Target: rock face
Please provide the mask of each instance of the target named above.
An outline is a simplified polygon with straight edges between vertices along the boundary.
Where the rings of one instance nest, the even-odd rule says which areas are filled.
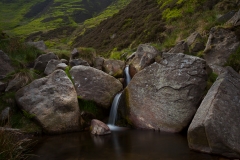
[[[95,102],[99,105],[104,107],[107,108],[111,106],[111,103],[116,93],[118,93],[122,88],[122,84],[118,80],[111,76],[105,73],[104,72],[94,68],[85,66],[74,66],[70,71],[70,73],[74,82],[75,88],[77,92],[78,96],[85,100],[91,100]]]
[[[220,74],[224,71],[224,68],[223,67],[230,55],[235,52],[240,45],[240,42],[234,32],[231,31],[227,29],[221,28],[212,28],[210,32],[210,33],[206,47],[204,51],[205,55],[204,58],[207,62],[210,67],[215,73]]]
[[[1,49],[0,51],[0,65],[1,63],[0,72],[0,79],[4,79],[2,78],[6,77],[6,75],[14,71],[13,67],[11,65],[10,59]]]
[[[233,69],[229,67],[226,72],[220,75],[207,94],[200,106],[188,130],[188,142],[191,149],[203,152],[217,154],[233,158],[240,158],[240,128],[239,124],[240,120],[240,105],[239,101],[240,97],[240,75],[233,70]]]
[[[134,54],[134,55],[130,56],[132,57],[128,59],[131,60],[127,63],[129,64],[133,64],[132,65],[137,71],[139,71],[155,62],[155,56],[156,58],[159,54],[160,55],[158,51],[153,47],[149,45],[145,44],[140,44],[142,45],[139,45],[137,50]]]
[[[124,72],[125,62],[120,60],[112,60],[108,59],[104,61],[103,66],[103,71],[114,77],[119,78],[123,77]]]
[[[40,50],[45,51],[47,48],[44,42],[45,41],[38,41],[36,42],[27,42],[27,44],[34,46]]]
[[[53,59],[58,60],[59,58],[53,53],[47,53],[49,54],[44,54],[39,56],[36,60],[34,65],[34,69],[44,72],[45,69],[49,61]]]
[[[103,135],[110,134],[111,132],[109,127],[104,123],[98,120],[94,119],[91,121],[91,133],[95,135]]]
[[[239,26],[240,24],[240,9],[239,11],[235,13],[233,17],[226,23],[231,24],[234,26]]]
[[[185,55],[181,53],[177,54],[167,53],[163,53],[163,58],[159,64],[155,63],[144,69],[135,75],[125,90],[126,94],[128,112],[126,118],[137,128],[152,129],[170,132],[179,132],[189,124],[196,111],[202,97],[206,84],[207,79],[206,64],[204,60],[197,57]]]
[[[72,83],[64,71],[60,70],[57,70],[48,76],[34,81],[28,85],[21,89],[16,93],[16,99],[19,106],[30,114],[34,115],[34,117],[39,123],[43,127],[44,131],[51,134],[67,132],[79,130],[79,117],[80,115],[78,103],[77,96],[76,92]]]
[[[51,59],[53,60],[51,60],[48,62],[46,67],[44,71],[44,74],[48,75],[52,73],[54,71],[56,71],[54,70],[58,67],[56,66],[62,62],[59,60]]]

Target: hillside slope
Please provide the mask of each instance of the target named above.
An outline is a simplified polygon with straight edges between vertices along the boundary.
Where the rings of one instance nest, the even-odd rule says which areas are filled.
[[[161,49],[167,50],[173,46],[177,42],[186,38],[195,31],[198,31],[205,39],[207,39],[210,28],[217,25],[221,25],[224,23],[218,21],[218,18],[230,11],[237,11],[239,8],[239,0],[234,1],[230,0],[192,0],[188,1],[178,0],[146,0],[142,1],[138,0],[132,0],[128,6],[112,17],[104,21],[95,28],[87,30],[84,34],[77,36],[73,43],[73,47],[92,47],[96,49],[99,54],[108,57],[111,53],[111,51],[120,51],[125,48],[134,48],[141,43],[151,43]]]
[[[19,34],[28,34],[35,31],[40,31],[52,29],[57,28],[60,26],[64,26],[69,25],[73,26],[83,22],[87,19],[91,18],[101,12],[115,0],[100,0],[102,1],[94,0],[74,0],[70,1],[64,0],[31,0],[33,1],[25,0],[12,0],[10,1],[4,0],[0,2],[0,19],[1,29],[6,30],[13,29],[14,33]]]

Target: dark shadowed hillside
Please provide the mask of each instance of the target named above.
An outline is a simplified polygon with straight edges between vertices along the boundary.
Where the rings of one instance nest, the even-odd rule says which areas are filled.
[[[126,8],[122,10],[117,14],[110,18],[104,21],[97,27],[93,29],[87,30],[84,35],[77,37],[74,42],[75,47],[81,46],[90,47],[97,49],[98,53],[105,53],[110,51],[114,48],[117,48],[119,50],[126,48],[130,45],[134,47],[140,43],[153,42],[157,42],[161,43],[163,39],[162,38],[161,33],[165,30],[164,23],[162,20],[161,11],[158,4],[155,0],[144,0],[146,1],[133,0]]]

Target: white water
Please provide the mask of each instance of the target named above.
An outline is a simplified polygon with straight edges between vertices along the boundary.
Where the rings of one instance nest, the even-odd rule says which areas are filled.
[[[128,64],[125,68],[124,73],[125,73],[125,77],[126,87],[128,85],[131,79],[129,72],[129,68]]]
[[[110,113],[109,118],[108,124],[111,125],[113,125],[114,127],[117,116],[117,112],[120,96],[121,98],[122,92],[121,92],[119,93],[115,96],[112,104]]]

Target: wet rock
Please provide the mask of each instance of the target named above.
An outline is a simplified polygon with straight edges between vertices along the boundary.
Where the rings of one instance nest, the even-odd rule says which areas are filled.
[[[103,135],[110,134],[111,132],[109,127],[104,123],[98,120],[94,119],[91,121],[91,133],[95,135]]]
[[[126,99],[128,111],[127,116],[128,120],[137,128],[152,129],[170,132],[180,132],[189,124],[197,109],[202,98],[206,84],[207,78],[206,63],[203,59],[196,57],[182,54],[182,53],[177,54],[169,53],[163,53],[161,62],[152,64],[136,74],[131,81],[125,90]]]
[[[207,153],[217,154],[225,156],[232,158],[240,158],[240,143],[239,138],[240,128],[239,124],[240,120],[240,105],[239,101],[240,97],[240,75],[231,68],[227,68],[225,73],[221,74],[213,85],[208,92],[201,104],[188,130],[188,142],[191,149]]]
[[[104,72],[94,68],[86,66],[74,66],[70,71],[70,73],[74,82],[75,88],[77,92],[78,96],[79,96],[84,100],[90,100],[96,102],[97,104],[106,108],[109,108],[114,97],[122,88],[122,83],[121,85],[120,81],[109,75],[105,73]]]
[[[39,41],[35,42],[27,42],[28,45],[30,45],[34,46],[40,50],[45,51],[47,48],[44,42],[45,41]]]
[[[14,68],[12,67],[10,59],[7,54],[5,54],[1,49],[0,52],[0,65],[1,63],[0,72],[0,79],[7,77],[5,76],[14,71]]]
[[[44,74],[48,75],[55,71],[57,67],[57,65],[61,63],[61,62],[62,61],[53,59],[48,62],[46,67],[44,71]]]
[[[58,60],[59,60],[58,56],[53,53],[47,53],[49,54],[44,54],[39,56],[36,60],[34,65],[34,69],[44,72],[45,69],[49,61],[53,59]]]
[[[90,66],[87,61],[80,59],[73,59],[72,61],[71,59],[69,63],[70,67],[81,65],[86,66]]]
[[[132,59],[129,59],[128,63],[126,64],[130,64],[138,71],[139,71],[155,62],[155,57],[159,55],[160,54],[154,47],[147,44],[143,44],[139,45],[137,50]]]
[[[207,62],[210,67],[215,73],[220,74],[225,71],[223,67],[230,55],[235,52],[240,45],[240,42],[234,32],[231,31],[227,29],[221,28],[212,28],[210,32],[210,34],[204,52],[205,53],[204,58]]]
[[[103,71],[108,74],[116,78],[122,78],[124,73],[125,63],[124,61],[118,60],[114,60],[106,59],[105,61],[104,59],[103,67]]]
[[[45,132],[51,134],[68,132],[80,130],[79,129],[80,122],[79,121],[80,115],[77,97],[77,94],[71,81],[63,70],[56,70],[50,75],[40,79],[38,79],[16,92],[16,100],[20,108],[26,111],[30,114],[33,115],[35,120],[41,125]]]

